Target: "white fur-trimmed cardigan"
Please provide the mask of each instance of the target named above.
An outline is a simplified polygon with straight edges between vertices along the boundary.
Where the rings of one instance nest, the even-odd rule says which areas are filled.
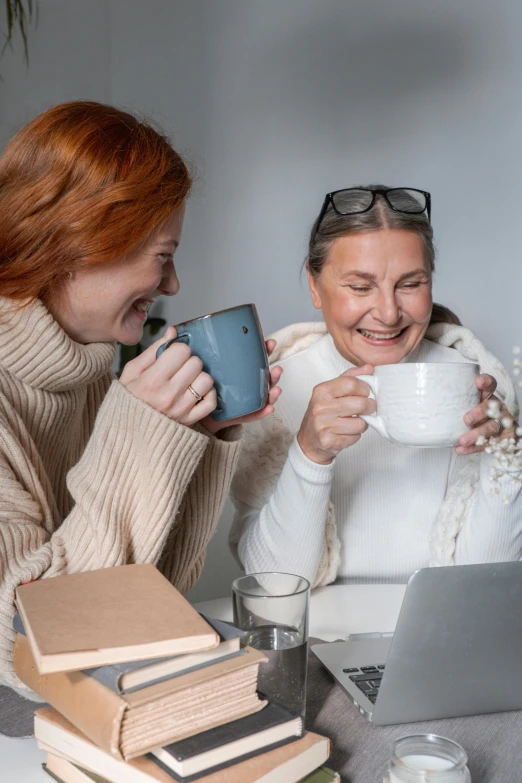
[[[277,415],[277,411],[270,418],[246,426],[240,465],[232,484],[232,499],[259,511],[268,501],[274,490],[286,460],[294,436]],[[444,500],[432,526],[430,537],[430,566],[453,565],[457,537],[468,516],[479,487],[481,455],[472,455],[462,461],[462,466],[448,487]],[[456,350],[467,360],[479,364],[481,371],[495,377],[498,385],[496,395],[504,401],[509,411],[516,417],[518,412],[515,390],[509,374],[502,365],[470,330],[461,326],[438,323],[430,326],[425,336],[428,340]],[[270,362],[275,363],[304,350],[328,333],[323,322],[292,324],[270,336],[277,341],[277,345]],[[334,506],[330,501],[325,522],[325,538],[323,551],[313,586],[322,586],[335,580],[340,562],[340,543],[337,531]],[[229,544],[238,561],[238,547],[244,523],[237,514],[230,533]]]

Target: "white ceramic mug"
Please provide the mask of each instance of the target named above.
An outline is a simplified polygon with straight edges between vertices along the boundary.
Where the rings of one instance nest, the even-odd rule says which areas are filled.
[[[363,375],[357,376],[369,385],[377,403],[377,413],[360,416],[382,436],[395,443],[407,446],[430,448],[452,447],[456,445],[460,436],[469,430],[463,420],[464,415],[480,402],[480,393],[474,381],[480,370],[478,364],[466,363],[402,363],[377,366],[373,376]]]

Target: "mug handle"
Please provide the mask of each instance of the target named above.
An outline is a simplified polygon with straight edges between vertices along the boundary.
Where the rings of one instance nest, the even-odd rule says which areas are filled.
[[[163,352],[173,344],[176,343],[181,342],[187,345],[190,345],[189,334],[181,334],[176,337],[162,344],[158,349],[156,353],[156,359],[158,359]]]
[[[367,415],[359,415],[366,423],[377,431],[383,438],[390,439],[383,420],[379,415],[378,412]],[[371,390],[370,398],[377,400],[378,386],[378,379],[372,375],[358,375],[357,378],[368,384]]]

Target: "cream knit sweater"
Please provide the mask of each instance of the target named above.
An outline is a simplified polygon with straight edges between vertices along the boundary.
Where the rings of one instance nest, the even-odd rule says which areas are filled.
[[[210,435],[203,427],[187,428],[169,419],[130,394],[111,372],[115,346],[110,343],[80,345],[69,338],[39,301],[15,312],[12,301],[0,298],[0,682],[14,688],[28,698],[37,698],[16,677],[12,664],[14,590],[20,583],[56,575],[132,563],[155,563],[180,591],[185,592],[197,581],[203,566],[206,546],[215,528],[240,452],[240,428],[225,430],[224,440]]]

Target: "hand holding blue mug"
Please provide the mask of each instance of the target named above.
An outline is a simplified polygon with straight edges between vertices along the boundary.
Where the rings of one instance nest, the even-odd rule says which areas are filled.
[[[273,405],[281,391],[276,385],[282,371],[278,366],[270,371],[268,364],[268,352],[274,345],[265,345],[255,305],[247,304],[221,311],[182,323],[177,326],[177,336],[164,342],[157,351],[158,362],[172,348],[178,348],[180,343],[185,344],[202,362],[202,369],[214,380],[217,397],[217,404],[213,412],[203,423],[212,432],[216,432],[224,427],[256,420],[273,412]]]
[[[156,353],[166,338],[162,338],[137,357],[125,365],[120,381],[130,393],[156,410],[183,425],[190,426],[205,418],[216,408],[217,398],[212,377],[204,371],[201,359],[193,355],[189,347],[181,343],[177,344],[156,362]],[[166,334],[167,339],[176,337],[176,329],[170,326]]]

